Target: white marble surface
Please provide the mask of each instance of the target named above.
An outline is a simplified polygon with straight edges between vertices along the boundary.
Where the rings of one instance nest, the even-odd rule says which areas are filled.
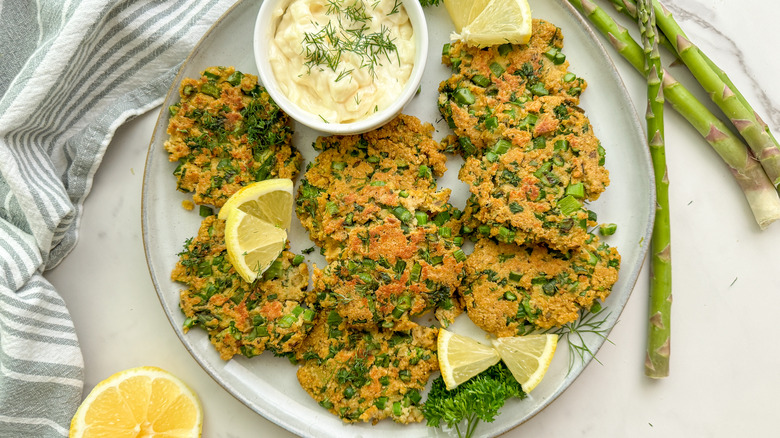
[[[668,109],[666,131],[671,194],[674,292],[671,376],[655,381],[644,377],[643,366],[648,284],[646,266],[622,316],[597,358],[559,399],[535,417],[504,436],[651,437],[689,437],[776,436],[777,393],[780,388],[780,349],[771,337],[780,303],[776,248],[780,247],[780,222],[761,232],[753,220],[743,196],[719,158],[677,114]],[[83,349],[86,368],[86,391],[114,372],[139,365],[155,365],[171,371],[190,384],[202,398],[205,416],[204,437],[214,438],[292,435],[245,407],[225,391],[201,369],[178,340],[161,307],[148,274],[141,238],[141,189],[145,156],[157,110],[134,119],[119,129],[106,154],[84,208],[79,244],[61,265],[46,275],[68,303]],[[691,39],[724,68],[778,136],[780,132],[780,82],[775,79],[780,69],[780,37],[777,32],[780,3],[767,0],[668,0],[668,5],[676,14]],[[638,109],[644,111],[644,87],[641,79],[622,59],[615,60]]]

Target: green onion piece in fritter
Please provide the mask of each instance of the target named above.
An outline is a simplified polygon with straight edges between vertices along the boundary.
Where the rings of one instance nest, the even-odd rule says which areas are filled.
[[[200,92],[204,94],[208,95],[216,99],[220,97],[220,91],[217,85],[210,83],[205,83],[201,85]]]
[[[612,235],[616,232],[617,226],[617,225],[613,223],[608,223],[610,224],[602,224],[599,229],[600,234],[604,235],[605,236]]]
[[[557,205],[563,215],[570,215],[579,210],[583,206],[574,196],[569,195],[558,201]]]
[[[564,139],[565,140],[559,140],[555,141],[554,146],[554,151],[566,151],[569,147],[569,143],[568,141]]]
[[[511,146],[511,142],[507,140],[502,138],[497,141],[492,148],[491,151],[495,153],[500,155],[504,154],[508,151]]]
[[[599,143],[597,150],[599,157],[599,164],[600,166],[604,166],[605,162],[606,152],[604,148]]]
[[[410,277],[411,281],[415,282],[419,281],[422,267],[419,263],[415,263],[412,268],[411,270]]]
[[[435,216],[433,221],[436,225],[440,227],[444,225],[446,222],[450,220],[451,216],[449,212],[445,211],[439,213]]]
[[[506,69],[502,66],[496,62],[492,62],[489,67],[491,71],[496,77],[500,77],[504,73]]]
[[[462,105],[471,105],[475,103],[476,99],[472,93],[468,89],[464,88],[459,88],[454,91],[454,99],[457,104]]]
[[[405,223],[409,223],[413,217],[413,214],[403,206],[397,206],[391,211],[401,222]]]
[[[220,75],[212,73],[208,71],[204,71],[202,74],[210,80],[218,80],[220,77]]]
[[[466,260],[466,256],[463,250],[459,249],[453,252],[453,257],[455,258],[457,262],[462,262]],[[461,240],[462,242],[462,237]]]
[[[479,75],[479,74],[472,77],[472,82],[482,87],[487,87],[491,83],[490,79],[484,76],[485,75]]]
[[[241,82],[243,78],[243,74],[238,71],[236,71],[230,75],[227,79],[226,81],[232,85],[234,86],[238,86]]]
[[[486,119],[484,123],[486,128],[491,132],[495,130],[498,126],[498,120],[496,116],[491,116]]]
[[[287,314],[289,315],[285,315],[278,320],[277,325],[283,328],[289,328],[297,321],[297,317],[296,316],[292,314]]]
[[[505,227],[501,226],[502,227],[499,227],[498,239],[501,241],[506,242],[508,243],[513,241],[515,236],[515,232]]]
[[[210,206],[201,205],[199,208],[199,215],[204,218],[213,215],[213,210]]]
[[[567,187],[566,191],[566,195],[570,195],[576,198],[580,199],[584,198],[585,194],[584,184],[580,181],[579,183],[573,184]]]
[[[464,154],[468,156],[476,153],[476,148],[470,140],[466,137],[462,136],[458,138],[459,143]]]
[[[499,46],[497,50],[500,56],[505,56],[511,52],[512,50],[512,45],[508,43]]]
[[[416,211],[418,212],[415,212],[415,217],[417,221],[417,225],[420,226],[426,225],[428,222],[428,215],[424,212],[420,211]]]

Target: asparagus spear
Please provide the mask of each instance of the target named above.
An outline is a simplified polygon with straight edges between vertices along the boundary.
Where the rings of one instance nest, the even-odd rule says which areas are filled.
[[[663,74],[657,40],[657,32],[652,0],[637,0],[637,21],[643,44],[645,64],[644,70],[647,78],[648,105],[646,115],[648,143],[654,169],[656,193],[656,206],[654,227],[651,242],[650,299],[647,353],[645,364],[645,375],[654,378],[661,378],[669,375],[672,279],[671,264],[671,244],[669,198],[669,182],[665,156],[664,127],[663,117],[664,111],[664,97],[662,85]]]
[[[763,229],[776,220],[780,219],[780,197],[764,171],[749,152],[745,144],[725,126],[726,125],[702,104],[664,69],[663,74],[663,89],[665,98],[700,134],[721,157],[728,166],[744,193],[759,227]],[[632,38],[625,28],[620,26],[601,8],[588,0],[567,0],[583,15],[607,38],[615,49],[632,65],[640,72],[644,71],[644,51]]]
[[[659,25],[662,31],[661,43],[686,64],[699,82],[712,97],[713,101],[723,110],[746,140],[754,153],[758,158],[776,188],[780,188],[780,145],[764,122],[736,87],[725,72],[719,67],[697,47],[692,44],[672,15],[658,0],[654,0],[654,10],[663,12]],[[634,0],[610,0],[617,10],[636,19],[637,6]],[[670,33],[669,37],[663,34]]]
[[[652,0],[657,19],[657,25],[665,35],[678,56],[709,95],[714,103],[723,111],[745,140],[763,167],[775,187],[780,187],[780,145],[752,108],[720,68],[713,68],[714,64],[687,37],[671,13],[657,0]]]

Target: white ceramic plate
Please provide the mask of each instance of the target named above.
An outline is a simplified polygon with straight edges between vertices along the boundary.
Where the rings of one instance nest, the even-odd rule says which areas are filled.
[[[375,437],[415,437],[448,436],[448,432],[421,424],[399,425],[387,420],[374,425],[366,424],[348,425],[319,406],[298,384],[294,367],[287,359],[275,357],[268,353],[249,359],[238,357],[226,362],[220,359],[203,330],[194,329],[184,336],[181,329],[184,318],[178,304],[181,285],[170,281],[170,274],[186,239],[195,235],[201,220],[197,211],[186,211],[180,204],[191,196],[175,190],[174,163],[169,162],[163,146],[168,118],[167,107],[178,100],[178,85],[183,77],[197,77],[206,66],[231,65],[242,71],[256,74],[251,38],[259,1],[241,1],[230,9],[205,36],[183,65],[163,105],[149,148],[144,177],[142,220],[144,245],[150,273],[163,307],[174,329],[195,360],[223,387],[253,410],[290,431],[302,436]],[[606,151],[612,184],[598,201],[591,204],[600,221],[618,223],[618,232],[606,240],[622,254],[620,278],[606,304],[604,329],[611,329],[629,297],[644,260],[652,228],[654,193],[650,159],[644,144],[642,129],[633,106],[610,59],[596,38],[566,2],[561,0],[530,0],[534,16],[550,21],[564,29],[564,54],[571,63],[570,70],[590,83],[580,101]],[[560,346],[546,377],[527,399],[509,401],[493,423],[483,423],[477,429],[475,436],[495,436],[521,424],[550,403],[574,381],[590,360],[577,360],[569,371],[569,353],[565,341]],[[450,74],[449,69],[441,65],[441,46],[448,41],[452,27],[444,6],[426,8],[430,38],[430,51],[420,93],[404,111],[434,124],[437,140],[451,132],[436,108],[438,84]],[[440,185],[453,188],[452,204],[462,208],[468,195],[468,188],[456,178],[462,161],[452,156]],[[297,125],[294,141],[308,163],[316,156],[311,144],[318,133]],[[292,250],[298,252],[313,245],[298,221],[294,220],[290,235]],[[603,342],[601,336],[586,337],[588,349],[596,352]],[[464,315],[457,320],[456,329],[470,330],[468,318]],[[312,254],[307,261],[322,264],[318,255]]]

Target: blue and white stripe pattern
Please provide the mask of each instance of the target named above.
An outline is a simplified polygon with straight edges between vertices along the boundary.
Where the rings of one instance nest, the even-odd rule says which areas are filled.
[[[0,0],[0,199],[0,437],[67,437],[70,420],[82,398],[84,365],[75,328],[65,304],[45,277],[45,271],[56,266],[73,248],[77,240],[82,204],[90,190],[93,176],[116,129],[124,122],[160,104],[179,66],[205,32],[236,0]]]

